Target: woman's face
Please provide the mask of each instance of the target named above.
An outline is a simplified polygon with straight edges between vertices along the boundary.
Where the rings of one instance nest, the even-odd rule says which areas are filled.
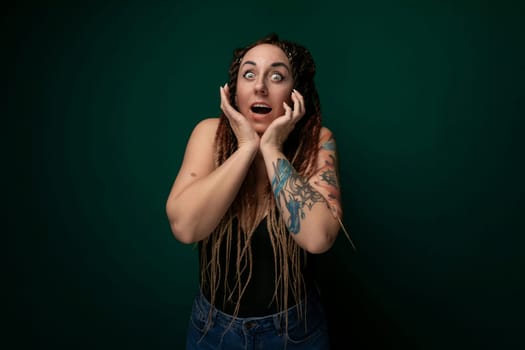
[[[273,120],[284,114],[283,102],[286,102],[292,109],[291,100],[291,94],[294,84],[290,63],[288,58],[284,52],[278,47],[270,44],[261,44],[250,49],[244,56],[240,64],[239,72],[237,80],[236,103],[240,112],[249,120],[254,128],[259,134],[263,133]]]

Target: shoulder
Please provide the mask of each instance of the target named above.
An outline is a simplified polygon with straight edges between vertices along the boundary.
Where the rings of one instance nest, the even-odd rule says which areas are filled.
[[[199,153],[209,150],[211,153],[214,146],[215,136],[219,123],[219,118],[207,118],[198,122],[195,126],[189,138],[187,146],[187,150],[191,152],[196,149]]]
[[[197,123],[195,127],[193,132],[196,133],[211,133],[215,134],[217,130],[219,124],[220,118],[206,118]]]
[[[191,133],[190,137],[190,141],[195,140],[201,143],[209,141],[210,144],[213,143],[215,136],[219,123],[220,118],[207,118],[198,122]]]
[[[334,136],[333,135],[332,131],[328,128],[324,126],[322,126],[320,132],[320,139],[326,138],[330,138]]]
[[[335,140],[333,132],[328,128],[323,126],[320,131],[319,136],[319,143],[321,148],[328,149],[334,149],[335,151]]]
[[[187,143],[183,163],[181,169],[186,169],[187,166],[191,166],[192,169],[199,169],[199,173],[205,173],[211,171],[210,169],[213,169],[214,162],[215,142],[215,136],[219,122],[219,118],[207,118],[198,122],[195,126],[191,134]]]

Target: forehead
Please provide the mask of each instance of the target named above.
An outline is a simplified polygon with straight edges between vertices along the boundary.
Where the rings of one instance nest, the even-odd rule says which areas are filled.
[[[252,61],[256,63],[268,63],[281,62],[289,64],[289,60],[287,56],[282,49],[277,46],[269,44],[261,44],[254,47],[247,51],[242,60],[242,62],[248,61]]]

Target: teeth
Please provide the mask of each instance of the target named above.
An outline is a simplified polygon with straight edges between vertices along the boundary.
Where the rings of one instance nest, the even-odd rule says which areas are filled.
[[[251,107],[258,107],[267,108],[271,108],[270,106],[263,104],[255,104]]]

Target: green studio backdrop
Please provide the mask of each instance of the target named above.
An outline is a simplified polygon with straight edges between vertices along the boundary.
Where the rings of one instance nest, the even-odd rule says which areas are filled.
[[[523,268],[520,262],[522,239],[523,176],[522,151],[519,144],[518,109],[522,96],[523,49],[514,46],[520,34],[522,7],[501,3],[496,7],[486,2],[398,1],[363,2],[300,1],[116,3],[18,6],[7,11],[8,44],[14,59],[8,70],[8,107],[14,124],[27,138],[14,138],[9,153],[20,171],[25,195],[16,192],[16,203],[22,211],[10,217],[16,225],[16,244],[10,254],[16,258],[16,307],[9,307],[13,337],[21,347],[65,349],[70,348],[182,349],[193,296],[198,287],[197,250],[172,238],[163,206],[182,159],[187,138],[198,121],[219,114],[219,86],[225,83],[232,51],[270,32],[306,45],[316,59],[324,125],[333,130],[338,143],[346,225],[359,251],[354,252],[341,233],[332,251],[317,257],[335,349],[480,349],[491,343],[501,348],[515,348],[523,314]]]

